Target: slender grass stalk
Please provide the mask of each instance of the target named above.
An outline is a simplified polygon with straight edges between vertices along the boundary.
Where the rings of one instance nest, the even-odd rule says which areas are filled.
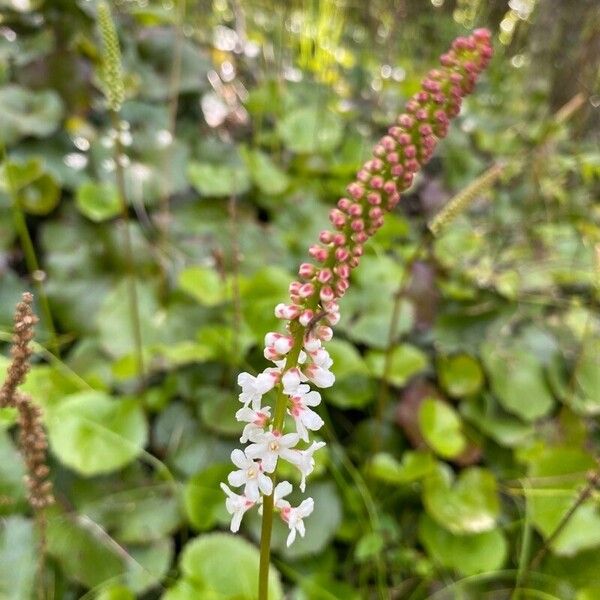
[[[114,156],[116,183],[120,204],[122,221],[124,226],[124,246],[128,286],[128,295],[129,311],[137,365],[141,388],[145,383],[145,369],[143,353],[143,346],[133,251],[123,163],[124,152],[121,137],[120,112],[125,96],[120,46],[116,28],[107,2],[101,2],[98,6],[98,25],[102,40],[103,47],[102,64],[102,86],[110,116],[112,126],[115,132]]]

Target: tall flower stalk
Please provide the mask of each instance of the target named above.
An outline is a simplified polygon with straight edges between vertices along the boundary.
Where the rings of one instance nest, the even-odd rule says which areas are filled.
[[[314,453],[326,444],[310,440],[310,434],[319,430],[324,422],[313,409],[321,402],[321,395],[310,387],[325,388],[333,386],[332,361],[323,344],[332,339],[332,328],[340,320],[339,301],[349,288],[351,271],[359,265],[365,244],[383,224],[385,214],[397,207],[401,193],[411,185],[415,174],[432,156],[438,140],[447,134],[450,120],[460,112],[462,98],[473,91],[477,77],[487,65],[492,55],[489,30],[477,29],[471,36],[457,38],[448,52],[441,56],[441,67],[430,71],[422,83],[421,90],[408,101],[406,109],[375,146],[372,158],[358,171],[356,180],[347,187],[347,193],[330,212],[331,230],[321,231],[318,243],[309,247],[309,254],[313,260],[299,265],[299,280],[289,284],[290,303],[275,306],[275,315],[286,322],[285,333],[271,332],[265,336],[264,357],[275,364],[256,376],[246,373],[239,374],[238,383],[242,389],[239,399],[243,406],[236,414],[238,421],[246,423],[240,442],[250,442],[244,450],[235,449],[230,456],[237,469],[230,473],[227,484],[221,484],[227,496],[226,507],[232,516],[231,531],[236,532],[245,513],[257,505],[263,509],[260,551],[259,600],[268,600],[268,576],[273,515],[277,512],[290,529],[287,544],[292,544],[298,534],[305,535],[304,520],[314,511],[314,501],[310,497],[294,508],[285,498],[293,489],[289,481],[276,482],[276,467],[281,458],[299,469],[301,479],[300,490],[304,492],[306,478],[314,468]],[[263,396],[273,390],[276,398],[272,405],[263,405]],[[286,414],[294,421],[295,431],[284,433]],[[232,492],[231,488],[241,488],[241,493]]]

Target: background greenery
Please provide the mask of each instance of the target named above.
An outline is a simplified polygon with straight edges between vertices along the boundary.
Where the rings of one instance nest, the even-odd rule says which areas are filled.
[[[262,370],[262,337],[277,324],[271,314],[334,204],[371,148],[454,36],[483,24],[492,28],[496,54],[492,65],[430,163],[372,243],[342,304],[343,318],[331,347],[337,381],[321,407],[327,443],[309,487],[318,509],[307,521],[307,536],[286,550],[283,530],[276,530],[272,598],[314,599],[537,598],[588,600],[600,597],[600,496],[587,479],[598,466],[600,387],[599,10],[594,1],[477,0],[268,2],[123,0],[112,4],[122,48],[127,96],[116,131],[101,94],[100,45],[93,0],[0,0],[0,288],[0,338],[9,341],[12,309],[23,289],[35,290],[41,319],[35,365],[25,387],[44,409],[57,502],[49,511],[44,578],[35,577],[41,554],[25,493],[10,413],[0,415],[0,599],[75,598],[253,599],[256,594],[258,517],[246,520],[241,536],[231,537],[219,483],[229,470],[229,452],[238,443],[236,372]],[[473,206],[433,237],[425,225],[446,202],[492,166],[500,177],[475,187]],[[122,145],[132,253],[128,252],[115,176],[115,141]],[[139,372],[129,297],[132,270],[135,274],[145,373]]]

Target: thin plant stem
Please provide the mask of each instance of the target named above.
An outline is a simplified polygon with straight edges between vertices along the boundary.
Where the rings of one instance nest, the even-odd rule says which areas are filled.
[[[546,539],[543,544],[529,564],[523,578],[526,582],[527,573],[538,568],[549,549],[550,545],[554,542],[570,521],[574,514],[585,501],[590,498],[593,492],[600,483],[600,467],[588,474],[586,486],[582,489],[569,509],[565,514],[554,530]]]
[[[119,195],[124,232],[124,242],[125,260],[127,273],[129,310],[135,349],[136,360],[142,389],[145,383],[145,369],[143,353],[143,345],[135,271],[133,256],[133,248],[130,227],[129,211],[127,201],[124,170],[122,164],[123,148],[120,138],[120,120],[118,112],[111,109],[110,113],[113,127],[116,133],[115,137],[114,156],[117,191]]]
[[[60,347],[48,298],[43,283],[44,274],[40,267],[33,242],[30,235],[25,216],[19,204],[15,188],[8,165],[8,155],[4,144],[0,144],[9,196],[11,200],[14,224],[18,235],[28,271],[36,287],[44,322],[50,334],[49,346],[54,354],[58,357],[60,356]]]

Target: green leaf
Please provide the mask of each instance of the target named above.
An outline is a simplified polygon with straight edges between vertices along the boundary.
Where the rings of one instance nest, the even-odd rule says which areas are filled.
[[[167,600],[190,598],[200,598],[226,600],[255,600],[257,592],[259,557],[258,549],[239,536],[217,533],[201,536],[188,543],[183,550],[180,563],[184,578],[191,588],[195,588],[202,593],[190,596],[181,595],[172,597],[167,595]],[[278,573],[272,566],[269,575],[269,600],[281,600],[283,593]]]
[[[43,158],[37,157],[32,157],[23,162],[12,161],[4,163],[0,170],[0,189],[9,192],[16,192],[38,179],[44,172]]]
[[[426,398],[421,404],[419,410],[419,427],[426,442],[437,454],[444,458],[453,458],[459,455],[465,450],[467,442],[462,432],[461,420],[453,408],[445,402],[432,398]]]
[[[117,189],[113,184],[107,183],[99,183],[91,181],[87,181],[78,188],[76,194],[76,201],[77,207],[82,214],[94,222],[100,222],[111,219],[120,214],[121,210],[121,201]]]
[[[500,510],[496,480],[491,472],[481,468],[469,468],[462,471],[454,482],[451,470],[446,465],[439,465],[437,471],[424,480],[423,499],[428,514],[443,527],[454,534],[466,534],[479,533],[493,529]]]
[[[33,522],[21,516],[12,516],[0,521],[0,598],[8,600],[29,600],[34,597],[37,557],[38,551]]]
[[[58,204],[60,200],[60,189],[58,184],[54,177],[48,173],[44,174],[28,185],[19,190],[16,195],[17,202],[27,213],[40,216],[48,215]]]
[[[451,397],[462,397],[477,393],[481,388],[484,382],[483,372],[478,361],[472,357],[466,354],[460,354],[448,357],[444,356],[439,358],[437,365],[439,378],[442,385]]]
[[[526,489],[533,523],[545,539],[549,539],[576,501],[582,488],[586,483],[587,472],[597,467],[593,457],[582,450],[571,447],[545,448],[546,449],[531,459],[528,474],[531,479],[531,487]],[[580,551],[600,546],[600,517],[594,500],[587,500],[580,505],[557,536],[552,538],[550,546],[557,555],[571,556]]]
[[[181,272],[178,280],[180,288],[205,306],[216,306],[226,300],[228,295],[225,283],[214,269],[201,267],[189,267]]]
[[[239,437],[241,430],[240,423],[236,420],[235,415],[236,411],[240,406],[236,401],[236,395],[229,389],[224,389],[211,386],[204,386],[199,388],[196,397],[198,402],[203,423],[212,431],[225,435]]]
[[[392,351],[389,376],[389,381],[394,385],[398,387],[402,387],[408,382],[410,378],[426,369],[428,363],[427,356],[420,350],[416,347],[409,344],[401,344]],[[385,359],[385,353],[380,351],[369,351],[366,356],[366,361],[373,375],[377,377],[382,377],[384,371]]]
[[[244,166],[215,165],[208,163],[194,162],[190,162],[188,166],[187,173],[188,178],[193,187],[202,195],[216,197],[236,195],[242,194],[249,190],[250,185],[249,174]]]
[[[533,421],[546,415],[553,409],[554,401],[544,375],[543,367],[532,353],[516,344],[509,348],[501,348],[497,344],[487,343],[482,346],[482,358],[490,376],[492,389],[494,393],[504,408],[527,421]]]
[[[582,412],[586,415],[596,415],[600,414],[600,339],[595,338],[590,336],[585,340],[583,348],[577,362],[575,373],[575,379],[577,386],[576,398],[574,399],[573,406],[578,412]]]
[[[342,409],[358,409],[363,408],[375,401],[377,393],[377,385],[374,380],[366,376],[358,374],[346,375],[340,379],[336,379],[335,385],[325,391],[324,395],[328,404],[331,404]],[[333,371],[335,374],[335,369],[336,363],[334,363]],[[338,361],[337,365],[343,366]],[[329,342],[327,348],[329,351]]]
[[[368,471],[371,476],[379,480],[392,485],[403,485],[417,481],[429,475],[434,469],[436,465],[435,459],[429,452],[411,451],[403,453],[401,462],[397,461],[393,456],[387,453],[377,453],[368,465]]]
[[[134,399],[123,399],[117,400],[102,392],[89,391],[71,395],[58,406],[49,411],[47,421],[49,437],[52,450],[63,463],[82,475],[89,476],[113,472],[132,462],[142,451],[147,439],[147,426],[143,412],[138,401]]]
[[[226,497],[220,487],[220,482],[227,482],[227,476],[232,469],[231,464],[215,464],[201,471],[188,480],[185,486],[184,493],[185,510],[188,518],[193,527],[199,531],[206,531],[211,529],[217,524],[229,524],[230,518],[225,507],[225,501]]]
[[[337,339],[334,339],[327,343],[327,349],[333,361],[332,372],[336,375],[336,382],[350,375],[362,374],[364,375],[368,374],[368,370],[360,354],[355,346],[346,341]]]
[[[264,193],[270,195],[277,195],[282,193],[289,187],[289,179],[285,172],[278,167],[267,154],[258,150],[243,149],[243,157],[246,163],[253,181],[256,186]]]
[[[430,556],[445,568],[451,569],[464,576],[475,575],[479,573],[491,572],[502,568],[507,558],[508,546],[506,539],[500,530],[494,529],[481,533],[469,535],[455,535],[440,526],[426,514],[422,514],[419,523],[419,538]]]
[[[0,88],[0,140],[5,144],[10,145],[22,138],[27,136],[46,137],[53,133],[58,126],[63,114],[63,107],[60,98],[55,91],[45,91],[35,92],[16,85],[7,85]]]
[[[287,114],[283,119],[278,122],[277,129],[280,137],[288,149],[300,154],[306,154],[332,151],[338,146],[342,139],[343,131],[343,122],[337,115],[322,107],[302,107],[294,110]]]

